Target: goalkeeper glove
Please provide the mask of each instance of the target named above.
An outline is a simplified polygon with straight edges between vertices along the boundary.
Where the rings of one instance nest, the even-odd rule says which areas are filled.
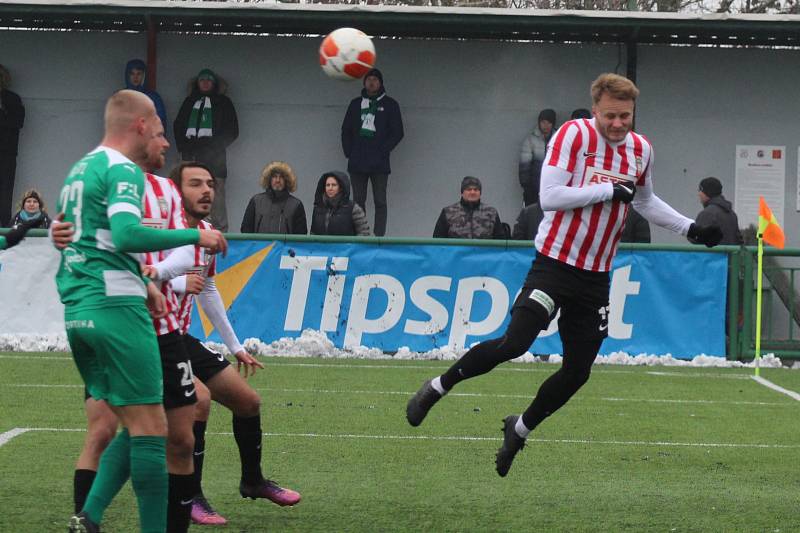
[[[688,229],[687,236],[692,242],[702,244],[710,248],[719,244],[722,238],[722,232],[718,225],[701,226],[693,222]]]
[[[613,183],[613,192],[612,201],[619,201],[627,204],[633,200],[636,188],[634,182],[627,182],[623,183]]]

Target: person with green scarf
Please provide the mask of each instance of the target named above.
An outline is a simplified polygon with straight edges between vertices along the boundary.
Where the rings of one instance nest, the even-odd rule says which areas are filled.
[[[367,183],[371,181],[375,208],[374,235],[385,236],[388,210],[386,193],[388,177],[391,172],[390,161],[390,153],[404,137],[402,118],[398,102],[386,94],[381,71],[373,68],[364,77],[364,86],[361,95],[350,102],[342,124],[341,133],[343,153],[348,160],[348,169],[352,183],[354,201],[366,212]]]
[[[227,85],[221,77],[211,70],[206,68],[200,71],[190,84],[191,88],[190,94],[184,101],[174,122],[174,134],[177,148],[183,161],[194,161],[203,163],[210,168],[215,179],[216,189],[215,198],[210,217],[212,224],[221,231],[226,232],[228,228],[227,212],[225,202],[225,185],[228,174],[226,152],[227,147],[235,141],[239,135],[238,118],[232,102],[225,94]]]

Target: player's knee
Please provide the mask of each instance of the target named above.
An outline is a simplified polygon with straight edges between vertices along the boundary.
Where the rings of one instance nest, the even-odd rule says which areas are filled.
[[[246,418],[256,416],[260,413],[261,399],[257,392],[248,386],[238,400],[236,410],[234,414],[239,417]]]
[[[586,367],[572,368],[564,371],[564,377],[566,382],[571,389],[576,390],[580,388],[589,380],[591,373],[591,366]]]
[[[197,401],[195,405],[194,416],[195,414],[195,420],[207,420],[210,414],[211,402],[211,395],[209,390],[204,386],[202,387],[196,387],[196,391]]]
[[[181,458],[191,457],[194,449],[194,436],[192,431],[172,432],[172,431],[168,434],[167,441],[167,453],[174,457],[183,457]]]

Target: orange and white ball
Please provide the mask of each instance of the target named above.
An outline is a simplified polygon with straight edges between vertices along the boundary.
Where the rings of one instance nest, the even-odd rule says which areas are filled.
[[[326,36],[323,40],[319,50],[319,61],[324,72],[330,77],[340,80],[355,80],[360,79],[375,65],[376,57],[375,48],[370,38],[362,31],[352,28],[339,28]]]

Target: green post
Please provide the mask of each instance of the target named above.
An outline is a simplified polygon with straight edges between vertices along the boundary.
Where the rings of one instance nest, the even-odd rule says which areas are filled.
[[[742,294],[743,304],[743,325],[740,340],[740,348],[739,355],[741,360],[750,354],[752,343],[752,335],[753,321],[752,310],[753,274],[753,258],[750,250],[744,249],[743,253],[744,265],[743,296]]]
[[[729,304],[728,327],[729,336],[727,353],[729,360],[738,360],[740,357],[739,336],[738,331],[738,317],[740,297],[740,280],[741,258],[742,252],[741,249],[728,254],[729,266],[729,273],[728,300]]]

